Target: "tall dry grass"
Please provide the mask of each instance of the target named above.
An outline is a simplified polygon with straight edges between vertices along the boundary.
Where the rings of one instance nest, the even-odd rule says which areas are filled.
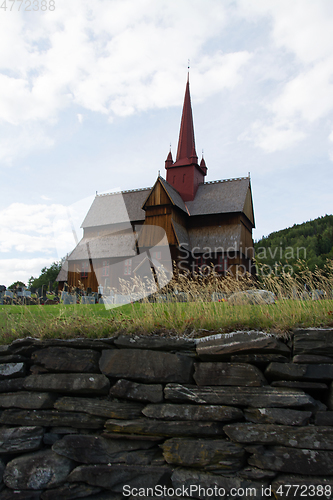
[[[74,305],[70,306],[61,304],[52,306],[0,306],[0,343],[8,343],[14,339],[29,336],[41,338],[106,337],[120,333],[137,334],[142,333],[149,334],[153,333],[196,337],[206,335],[212,332],[229,332],[233,330],[254,329],[274,332],[278,335],[288,335],[294,327],[333,327],[333,262],[329,261],[323,270],[317,270],[311,273],[301,261],[298,265],[297,274],[280,274],[260,275],[255,279],[247,274],[237,280],[230,276],[222,278],[212,273],[208,276],[188,276],[175,274],[173,280],[160,288],[157,293],[153,293],[155,284],[146,280],[142,281],[137,278],[123,284],[123,293],[133,295],[133,302],[124,306],[107,309],[102,305]],[[256,304],[231,302],[229,298],[240,291],[263,289],[273,293],[275,297],[275,304],[260,303]],[[139,292],[142,298],[139,302],[134,302]]]

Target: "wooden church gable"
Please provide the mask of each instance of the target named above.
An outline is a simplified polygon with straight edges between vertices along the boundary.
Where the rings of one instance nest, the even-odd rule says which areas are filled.
[[[253,225],[254,228],[255,226],[255,222],[253,204],[251,189],[250,183],[246,194],[243,210],[243,212]]]
[[[160,176],[159,176],[156,182],[146,200],[143,206],[143,210],[147,210],[148,207],[153,207],[165,205],[170,205],[178,207],[186,213],[188,213],[186,206],[184,202],[178,192],[166,181]]]

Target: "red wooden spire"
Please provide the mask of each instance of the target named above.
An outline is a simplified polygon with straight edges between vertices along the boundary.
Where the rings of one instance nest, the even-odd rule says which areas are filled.
[[[204,161],[199,166],[198,159],[195,148],[194,129],[191,103],[189,85],[189,78],[188,76],[186,88],[180,129],[177,155],[175,163],[173,163],[170,151],[165,163],[165,167],[167,172],[166,178],[167,182],[175,188],[181,196],[184,201],[194,200],[199,184],[203,183],[207,172],[207,168]]]
[[[176,162],[186,159],[195,158],[197,162],[197,156],[195,150],[195,146],[194,131],[192,111],[190,94],[189,85],[189,76],[188,76],[185,94],[182,116],[179,137]]]

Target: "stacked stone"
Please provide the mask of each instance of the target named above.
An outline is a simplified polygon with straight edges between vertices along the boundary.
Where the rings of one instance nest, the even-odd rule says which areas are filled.
[[[41,340],[26,338],[0,348],[0,498],[4,500],[50,500],[83,498],[93,500],[132,498],[221,498],[211,490],[230,492],[239,489],[237,498],[243,498],[250,487],[256,498],[267,498],[270,492],[278,498],[297,498],[313,492],[323,498],[333,498],[333,330],[325,329],[295,331],[292,340],[287,342],[265,333],[245,332],[213,335],[200,339],[121,336],[109,339]],[[287,496],[288,485],[295,485]]]

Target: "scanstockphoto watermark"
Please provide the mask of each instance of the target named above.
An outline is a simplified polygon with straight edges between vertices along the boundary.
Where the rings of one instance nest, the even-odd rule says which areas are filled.
[[[287,261],[297,261],[301,259],[306,259],[306,247],[300,247],[294,248],[289,246],[283,247],[282,243],[277,247],[260,247],[256,249],[253,247],[245,247],[236,243],[228,247],[219,246],[217,247],[200,247],[196,246],[190,249],[188,243],[183,243],[178,247],[180,258],[178,264],[178,268],[185,273],[196,273],[206,277],[212,274],[223,274],[231,276],[244,276],[247,274],[253,274],[254,268],[257,275],[268,276],[274,274],[275,276],[293,274],[294,270],[293,266],[288,264],[281,265],[277,260],[271,265],[264,263],[268,260],[277,259]],[[247,263],[236,263],[236,256],[246,259]]]
[[[122,493],[124,497],[137,497],[141,498],[154,497],[173,498],[177,497],[186,498],[186,497],[193,498],[221,498],[228,497],[245,498],[249,497],[256,498],[258,494],[262,497],[265,496],[270,497],[272,493],[271,487],[266,487],[262,485],[260,488],[252,487],[242,488],[244,487],[235,487],[228,490],[222,487],[215,485],[211,487],[205,487],[195,484],[187,486],[183,485],[183,486],[174,488],[158,485],[153,487],[141,488],[136,488],[129,485],[124,485]]]
[[[44,12],[49,11],[55,11],[55,0],[0,0],[0,13],[3,12],[35,12],[40,11]]]

